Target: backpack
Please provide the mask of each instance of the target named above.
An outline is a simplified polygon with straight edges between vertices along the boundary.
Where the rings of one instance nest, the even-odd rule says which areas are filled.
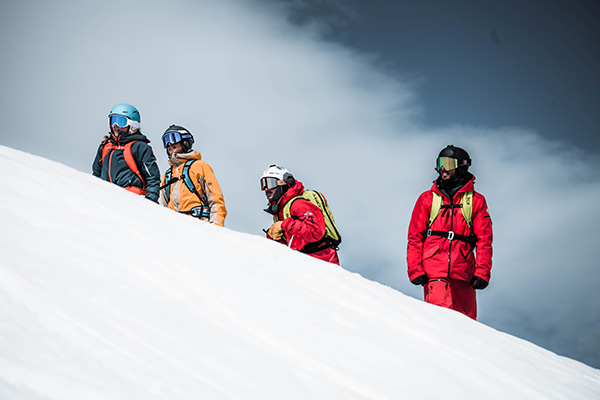
[[[477,237],[472,232],[473,224],[472,220],[473,202],[473,191],[468,191],[461,194],[461,199],[460,204],[443,205],[443,197],[439,194],[432,191],[433,196],[432,203],[428,225],[427,236],[439,236],[444,237],[450,240],[457,240],[467,242],[473,247],[477,241]],[[430,228],[440,212],[441,208],[461,208],[463,217],[471,230],[471,234],[467,236],[456,234],[454,232],[436,231],[432,231]]]
[[[338,250],[342,239],[334,220],[333,216],[325,198],[320,192],[312,190],[305,190],[304,192],[288,201],[284,207],[283,214],[283,218],[286,219],[291,216],[290,208],[294,201],[301,198],[310,202],[321,210],[325,220],[326,232],[323,238],[316,242],[307,244],[301,252],[309,254],[328,248],[333,248]]]
[[[135,175],[139,178],[143,185],[142,190],[143,194],[147,193],[146,192],[146,180],[142,176],[133,157],[131,148],[133,143],[138,141],[133,141],[128,143],[123,146],[119,145],[120,146],[115,145],[109,140],[104,146],[102,151],[101,162],[104,163],[104,160],[111,150],[116,150],[123,151],[123,155],[126,162],[128,166]]]

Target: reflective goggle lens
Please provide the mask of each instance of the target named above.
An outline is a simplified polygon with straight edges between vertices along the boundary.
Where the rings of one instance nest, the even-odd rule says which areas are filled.
[[[116,125],[121,128],[128,126],[128,122],[129,122],[128,118],[125,117],[120,115],[111,115],[110,118],[110,126]]]
[[[448,171],[455,169],[458,167],[458,160],[454,158],[446,157],[438,157],[437,162],[436,168],[438,172],[442,170],[441,169],[443,166],[445,170]]]
[[[166,149],[168,144],[175,144],[181,142],[182,138],[180,133],[178,132],[166,132],[162,137],[164,149],[165,147]]]
[[[264,177],[262,178],[261,179],[261,190],[273,189],[277,187],[278,183],[278,179],[277,178],[269,177]]]

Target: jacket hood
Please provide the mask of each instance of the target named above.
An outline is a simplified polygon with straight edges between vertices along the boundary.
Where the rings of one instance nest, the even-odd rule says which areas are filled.
[[[186,161],[194,159],[195,160],[201,160],[201,153],[198,151],[193,150],[187,153],[175,153],[169,160],[169,165],[176,167],[185,164]]]
[[[282,196],[279,201],[279,206],[281,210],[289,200],[299,195],[304,191],[304,187],[302,183],[302,182],[296,180],[294,185],[290,187],[289,188]]]

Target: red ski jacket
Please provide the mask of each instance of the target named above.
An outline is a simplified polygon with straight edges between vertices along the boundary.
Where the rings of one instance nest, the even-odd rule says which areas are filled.
[[[303,192],[304,188],[302,182],[296,181],[296,183],[286,191],[279,201],[279,210],[276,219],[282,221],[282,228],[285,234],[283,238],[280,242],[288,245],[291,249],[301,251],[307,244],[316,242],[324,237],[326,230],[326,226],[323,214],[319,208],[310,202],[302,198],[294,200],[290,208],[290,217],[284,220],[283,213],[286,203]],[[316,258],[339,265],[339,261],[336,250],[332,248],[326,248],[317,252],[308,254]]]
[[[426,274],[429,279],[438,278],[450,278],[470,282],[473,276],[479,277],[489,282],[491,274],[492,260],[492,243],[493,239],[492,222],[488,212],[485,197],[475,191],[473,195],[472,224],[472,231],[462,214],[461,208],[442,208],[432,225],[428,227],[433,198],[433,191],[443,196],[443,205],[455,204],[460,205],[461,193],[474,190],[474,176],[469,182],[459,189],[451,203],[449,198],[438,189],[435,182],[430,190],[420,195],[414,208],[409,226],[407,254],[408,274],[411,281],[418,276]],[[449,232],[466,237],[472,233],[478,238],[475,246],[461,240],[450,240],[446,237],[432,235],[428,237],[428,231]]]

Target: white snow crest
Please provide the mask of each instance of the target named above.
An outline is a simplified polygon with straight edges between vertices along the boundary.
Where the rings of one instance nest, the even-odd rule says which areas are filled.
[[[115,186],[52,161],[0,146],[0,226],[0,399],[362,399],[596,399],[600,398],[600,371],[495,330],[452,311],[428,305],[338,267],[296,252],[258,235],[249,235],[213,226],[173,212]]]

